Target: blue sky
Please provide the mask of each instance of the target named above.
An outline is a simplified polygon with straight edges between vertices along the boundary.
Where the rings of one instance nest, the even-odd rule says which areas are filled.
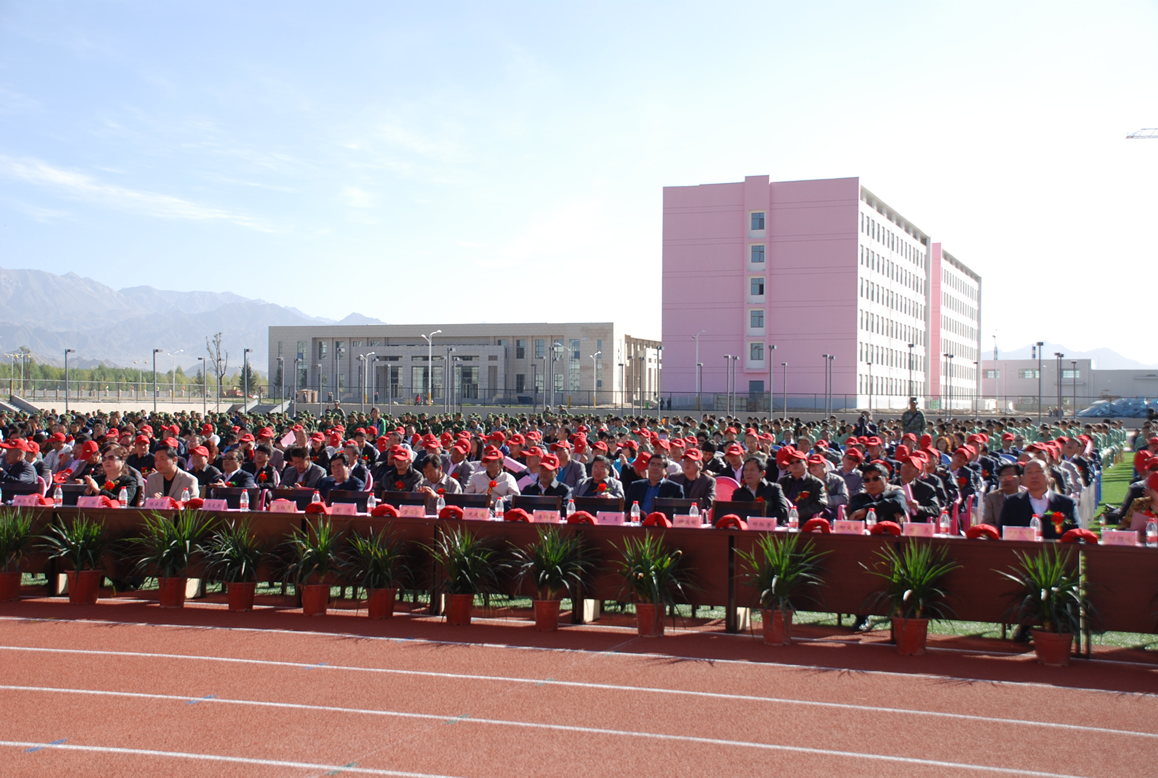
[[[68,2],[0,2],[0,266],[81,273],[113,287],[230,290],[336,319],[356,311],[392,322],[616,320],[634,334],[659,335],[661,187],[770,175],[775,180],[855,176],[984,276],[983,347],[1016,348],[1039,338],[1082,349],[1106,345],[1142,362],[1158,362],[1158,342],[1143,324],[1147,294],[1135,285],[1154,258],[1158,207],[1158,141],[1125,141],[1127,132],[1158,125],[1155,55],[1158,5],[1151,2],[1058,3],[520,3]]]

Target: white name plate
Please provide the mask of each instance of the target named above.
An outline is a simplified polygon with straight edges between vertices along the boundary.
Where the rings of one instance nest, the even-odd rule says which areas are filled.
[[[202,508],[207,511],[227,511],[229,508],[227,501],[223,499],[205,499]]]
[[[24,494],[21,495],[16,495],[13,497],[12,504],[17,507],[40,507],[40,495]]]
[[[903,535],[911,537],[932,537],[935,535],[936,525],[926,522],[906,522],[903,526]]]
[[[598,525],[618,525],[622,526],[625,522],[623,512],[611,512],[599,511],[596,517]]]
[[[272,513],[298,513],[298,508],[296,502],[284,499],[276,499],[270,504],[269,511]]]
[[[673,516],[673,526],[685,528],[702,528],[703,524],[701,516],[683,515],[678,514]]]
[[[488,521],[490,517],[489,509],[485,507],[465,507],[463,510],[463,519],[475,521]]]
[[[1140,545],[1137,532],[1132,530],[1104,530],[1102,534],[1102,542],[1106,545],[1113,545],[1136,546]]]
[[[849,520],[836,520],[834,527],[834,534],[861,535],[865,535],[865,524],[863,521]]]
[[[559,512],[554,510],[537,510],[533,510],[532,519],[534,523],[559,523]]]
[[[1030,527],[1002,526],[1002,540],[1031,541],[1038,541],[1042,539],[1036,531]]]
[[[778,520],[774,517],[751,517],[745,521],[749,530],[774,531],[778,530]]]
[[[147,510],[163,510],[172,509],[169,498],[161,497],[159,498],[147,498],[144,503],[143,507]],[[81,505],[80,500],[88,499],[81,496],[78,500],[78,507],[99,507],[99,502],[97,506],[89,506]]]
[[[358,515],[357,506],[355,503],[348,503],[340,502],[338,503],[334,503],[331,507],[331,515],[354,516]]]
[[[420,504],[416,505],[400,505],[398,508],[400,517],[415,518],[424,518],[426,514],[425,505]]]

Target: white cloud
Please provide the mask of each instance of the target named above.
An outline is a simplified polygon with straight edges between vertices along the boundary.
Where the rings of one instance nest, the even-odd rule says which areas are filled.
[[[53,189],[70,197],[125,211],[141,213],[152,217],[198,221],[223,221],[262,232],[276,232],[271,226],[249,216],[210,206],[204,206],[178,197],[106,184],[82,173],[55,167],[36,159],[0,157],[0,175]]]
[[[371,193],[358,187],[350,186],[345,186],[342,191],[342,196],[349,205],[355,208],[366,209],[371,209],[375,207],[375,196]]]

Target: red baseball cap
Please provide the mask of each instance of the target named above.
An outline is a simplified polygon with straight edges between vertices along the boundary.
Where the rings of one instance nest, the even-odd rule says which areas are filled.
[[[693,448],[686,451],[680,459],[691,459],[697,461],[702,461],[703,457],[701,451]]]
[[[199,455],[205,457],[209,457],[209,452],[207,448],[203,446],[197,446],[190,449],[190,453]]]
[[[560,463],[557,457],[551,454],[541,457],[539,464],[541,468],[546,468],[553,471],[557,471]]]

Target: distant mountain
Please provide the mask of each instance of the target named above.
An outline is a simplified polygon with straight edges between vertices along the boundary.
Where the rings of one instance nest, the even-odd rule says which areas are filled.
[[[1052,359],[1054,353],[1065,353],[1065,359],[1092,359],[1094,369],[1111,370],[1146,369],[1158,367],[1158,365],[1146,364],[1127,358],[1108,348],[1100,348],[1089,351],[1080,351],[1072,350],[1060,344],[1046,342],[1042,348],[1043,359]],[[999,358],[1004,359],[1031,359],[1033,348],[1031,344],[1018,349],[1009,351],[998,350]],[[988,357],[991,352],[983,352],[983,356]]]
[[[222,331],[224,348],[230,352],[230,372],[241,363],[243,347],[252,349],[249,361],[264,373],[268,361],[268,326],[298,326],[336,323],[331,319],[309,316],[296,309],[226,293],[158,290],[144,285],[118,290],[71,272],[62,276],[43,271],[0,268],[0,348],[5,354],[26,345],[39,361],[61,366],[65,347],[75,349],[69,363],[85,367],[102,362],[111,365],[151,364],[152,348],[161,348],[157,362],[158,370],[170,370],[175,362],[189,371],[199,364],[197,357],[206,355],[206,338]],[[380,321],[354,313],[342,320],[344,324],[376,324]]]

